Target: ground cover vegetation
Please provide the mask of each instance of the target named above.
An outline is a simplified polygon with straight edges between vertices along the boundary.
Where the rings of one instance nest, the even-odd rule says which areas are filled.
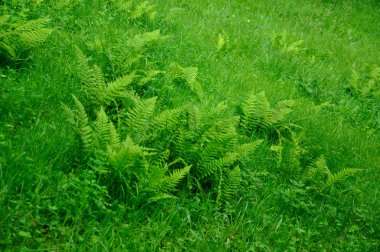
[[[60,250],[203,251],[375,251],[379,249],[380,219],[379,189],[380,139],[380,49],[379,3],[375,1],[311,1],[307,0],[261,1],[193,1],[171,0],[130,1],[44,0],[24,1],[2,0],[0,4],[0,196],[0,250]]]

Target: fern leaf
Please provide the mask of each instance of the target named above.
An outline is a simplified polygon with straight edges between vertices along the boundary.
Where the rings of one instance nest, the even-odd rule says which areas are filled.
[[[330,174],[328,177],[327,181],[324,186],[323,189],[325,189],[329,187],[338,182],[342,181],[347,177],[360,171],[361,171],[361,169],[351,168],[346,168],[334,174]]]
[[[127,41],[127,45],[132,48],[133,48],[137,51],[139,51],[144,47],[154,43],[161,40],[165,39],[166,37],[161,35],[160,32],[160,30],[154,30],[156,31],[142,33],[142,34],[135,35],[134,38]]]
[[[6,43],[0,42],[0,53],[2,54],[4,53],[8,59],[12,60],[16,60],[17,56],[15,49],[15,48],[10,45],[9,45]]]
[[[113,123],[111,122],[113,121],[109,121],[109,144],[112,146],[118,146],[120,143],[120,139],[115,127]]]
[[[153,197],[151,197],[148,199],[148,203],[151,203],[167,199],[175,199],[176,197],[170,194],[166,193],[163,193],[159,194]]]
[[[198,70],[198,68],[194,67],[188,67],[180,69],[182,70],[182,76],[186,81],[186,82],[191,90],[200,98],[202,99],[204,95],[204,93],[203,89],[201,85],[197,80]]]
[[[271,110],[269,102],[266,97],[265,92],[261,92],[258,94],[250,94],[245,101],[242,106],[242,110],[243,114],[242,119],[242,128],[246,133],[250,132],[255,129],[258,125],[262,125],[266,126],[266,120],[271,114]]]
[[[239,154],[235,153],[227,153],[226,155],[221,158],[213,160],[207,163],[203,164],[202,163],[200,167],[198,167],[196,172],[198,173],[200,178],[202,179],[209,176],[213,174],[218,170],[224,168],[222,167],[227,167],[231,166],[234,162],[236,162],[239,156]]]
[[[95,65],[91,68],[89,65],[88,59],[78,47],[76,47],[76,55],[78,63],[78,67],[80,72],[80,77],[83,84],[82,87],[85,92],[92,103],[99,105],[104,100],[104,96],[105,84],[103,73],[99,67]]]
[[[240,156],[244,156],[254,151],[258,146],[262,144],[263,140],[255,140],[257,141],[253,141],[255,142],[239,145],[234,151],[234,152],[239,153]]]
[[[157,96],[140,102],[128,113],[128,119],[127,123],[128,129],[131,134],[131,135],[138,136],[141,138],[143,138],[150,125],[150,121],[154,111],[155,110],[156,100]]]
[[[65,112],[67,122],[74,126],[76,125],[76,117],[75,112],[66,105],[62,103],[61,105]]]
[[[29,31],[38,30],[42,28],[48,23],[50,22],[50,19],[46,18],[41,18],[39,19],[27,21],[25,24],[21,25],[19,25],[16,29],[16,31],[24,32],[25,31]]]
[[[109,119],[105,112],[103,108],[101,107],[97,114],[97,117],[94,123],[94,127],[97,137],[98,135],[99,144],[101,144],[101,146],[105,146],[110,140],[110,136]]]
[[[189,107],[186,112],[187,112],[187,126],[188,126],[190,130],[195,130],[199,129],[200,125],[202,119],[201,114],[197,106],[191,105],[193,106],[189,106]]]
[[[224,201],[230,201],[234,199],[238,192],[241,184],[241,179],[242,179],[240,167],[238,166],[237,166],[233,169],[224,171],[224,178],[222,186],[222,193],[223,194],[218,197]]]
[[[154,7],[153,5],[149,5],[149,3],[148,1],[144,1],[135,8],[135,9],[131,14],[131,19],[134,20],[141,18],[144,14],[148,14],[148,13],[152,12],[152,11]]]
[[[118,1],[114,1],[116,2],[114,3],[116,8],[122,11],[130,11],[132,8],[132,3],[134,2],[130,1],[122,2]]]
[[[135,76],[135,74],[130,74],[117,79],[106,86],[104,92],[105,96],[104,99],[108,104],[113,100],[119,97],[125,97],[125,93],[124,92],[126,89],[132,82]]]
[[[295,100],[283,100],[279,102],[278,101],[277,105],[274,110],[269,117],[266,118],[266,121],[268,125],[274,125],[284,120],[288,114],[292,112],[293,111],[292,108],[295,102],[293,101]]]
[[[77,121],[77,125],[78,131],[82,141],[83,146],[86,152],[89,153],[92,151],[93,145],[93,135],[92,130],[88,124],[88,117],[86,112],[81,102],[73,95],[74,102],[75,102],[78,114]]]
[[[150,70],[152,71],[148,71],[146,75],[139,80],[139,85],[142,86],[153,80],[159,75],[165,73],[164,71],[156,70]]]
[[[184,109],[185,108],[182,107],[178,108],[166,110],[162,112],[153,119],[153,123],[155,128],[160,129],[173,129],[180,121],[180,117],[182,116]]]
[[[25,23],[16,27],[15,31],[17,35],[18,35],[25,46],[29,47],[33,47],[41,43],[46,40],[48,36],[52,33],[53,30],[48,28],[44,28],[45,25],[49,22],[50,22],[50,19],[44,18],[39,18],[41,19],[32,20],[28,21]]]
[[[226,43],[226,39],[225,38],[222,34],[218,34],[217,50],[218,51],[220,51],[225,48]]]
[[[168,176],[164,177],[164,178],[160,183],[160,185],[158,185],[158,189],[163,192],[169,192],[174,191],[181,180],[186,177],[189,172],[190,172],[191,166],[187,166],[181,169],[175,170]]]
[[[306,176],[305,179],[315,185],[316,185],[317,188],[321,188],[325,184],[326,180],[331,174],[331,173],[327,165],[327,163],[324,157],[322,156],[321,156],[307,168]]]
[[[25,31],[21,32],[18,34],[22,42],[28,47],[34,47],[43,42],[49,37],[53,30],[51,29],[46,28],[42,28],[38,30]]]

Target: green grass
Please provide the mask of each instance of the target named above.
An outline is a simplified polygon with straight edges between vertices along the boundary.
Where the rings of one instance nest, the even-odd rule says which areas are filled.
[[[45,1],[40,4],[19,3],[21,9],[30,8],[26,18],[50,17],[49,27],[55,29],[44,43],[26,53],[15,62],[1,62],[0,73],[0,227],[0,250],[111,250],[152,251],[157,250],[226,251],[377,251],[380,247],[380,202],[379,197],[380,131],[379,80],[373,96],[365,97],[347,92],[353,69],[359,74],[362,83],[367,83],[371,69],[380,65],[380,14],[378,1],[287,0],[281,1],[213,1],[151,0],[158,17],[152,20],[145,17],[130,22],[130,12],[117,9],[104,1]],[[295,101],[293,112],[285,119],[285,125],[295,123],[299,146],[303,149],[300,168],[285,158],[281,165],[277,165],[277,154],[269,149],[277,143],[268,131],[254,133],[249,139],[265,139],[256,151],[242,161],[242,181],[237,197],[221,204],[215,202],[215,188],[204,187],[202,191],[180,190],[177,198],[152,203],[112,198],[83,159],[81,143],[66,119],[61,103],[73,106],[72,93],[83,101],[87,98],[82,90],[75,50],[76,45],[102,69],[107,82],[124,73],[113,67],[106,55],[118,56],[124,53],[125,41],[137,34],[158,29],[169,37],[147,47],[143,59],[136,64],[136,69],[168,71],[173,61],[184,67],[198,67],[197,79],[204,89],[204,97],[198,98],[187,87],[174,85],[164,75],[138,91],[142,97],[158,96],[159,109],[176,107],[190,102],[197,105],[208,123],[214,121],[207,115],[222,102],[226,108],[217,119],[227,118],[238,113],[247,94],[264,91],[271,105],[288,98]],[[362,169],[321,192],[315,190],[306,182],[302,168],[323,155],[332,174],[347,168]]]

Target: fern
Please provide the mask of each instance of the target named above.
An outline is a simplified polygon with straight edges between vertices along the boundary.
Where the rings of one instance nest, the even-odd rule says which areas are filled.
[[[25,21],[12,22],[9,15],[5,15],[0,17],[0,54],[4,56],[7,59],[13,61],[20,57],[22,53],[35,47],[39,45],[45,41],[49,37],[53,30],[54,29],[46,28],[46,26],[50,21],[50,19],[44,18],[37,19],[33,20]]]
[[[231,170],[228,170],[224,171],[224,177],[223,179],[224,183],[222,184],[221,193],[218,197],[220,200],[218,201],[230,201],[234,199],[234,198],[238,193],[241,183],[242,177],[240,168],[241,167],[237,166]]]
[[[332,173],[328,167],[325,157],[321,156],[313,162],[308,166],[307,171],[305,175],[305,180],[311,184],[317,191],[322,192],[337,183],[343,180],[349,176],[358,172],[362,170],[360,169],[350,168],[346,168],[341,170],[336,173]]]
[[[119,78],[112,82],[107,84],[104,89],[104,100],[106,104],[109,104],[116,99],[122,97],[124,98],[129,96],[131,92],[126,92],[128,87],[130,86],[133,81],[135,74],[133,73],[128,75]]]
[[[289,131],[289,137],[280,136],[279,140],[279,144],[271,146],[270,150],[276,153],[276,167],[281,168],[283,172],[285,172],[291,176],[297,176],[300,174],[302,166],[301,165],[301,159],[302,155],[305,151],[300,145],[299,140],[293,131]]]
[[[334,174],[329,174],[328,178],[323,188],[324,189],[326,189],[330,187],[336,183],[342,181],[349,176],[358,172],[362,170],[361,169],[351,168],[346,168]]]
[[[327,165],[327,163],[324,157],[322,156],[315,161],[310,165],[307,168],[305,179],[307,181],[313,185],[318,188],[323,188],[324,185],[328,177],[332,175]]]
[[[155,18],[156,14],[156,13],[154,10],[154,6],[149,4],[149,2],[147,1],[145,1],[135,7],[130,16],[130,17],[132,20],[136,20],[143,17],[145,15],[147,15],[149,19],[153,20]]]
[[[78,132],[82,142],[84,150],[85,150],[87,154],[90,154],[93,150],[93,145],[94,141],[93,136],[93,132],[89,125],[88,121],[88,117],[86,112],[81,102],[73,95],[73,98],[76,106],[77,112],[76,122],[77,128],[77,132]]]
[[[53,30],[45,27],[50,21],[50,19],[46,18],[39,18],[41,19],[32,20],[25,23],[16,27],[15,32],[20,38],[23,44],[29,47],[34,47],[41,43],[45,41],[50,34],[51,34]]]
[[[151,98],[140,102],[127,114],[128,119],[127,122],[127,128],[131,136],[132,135],[133,136],[135,140],[139,140],[139,141],[143,140],[146,136],[145,134],[151,124],[151,118],[155,109],[156,103],[156,97]]]
[[[241,127],[245,134],[251,134],[256,131],[262,130],[266,130],[270,132],[280,132],[292,126],[290,125],[283,124],[288,114],[292,112],[292,107],[294,104],[294,100],[283,100],[277,103],[276,108],[271,108],[270,104],[266,97],[265,92],[261,92],[257,94],[252,94],[247,97],[242,105],[241,110],[242,110]]]
[[[97,105],[101,105],[104,98],[105,90],[105,86],[106,86],[103,74],[100,68],[95,65],[91,67],[87,58],[80,49],[76,46],[76,53],[78,64],[78,68],[80,76],[82,83],[82,88],[91,103]]]
[[[265,92],[262,92],[258,94],[252,94],[247,97],[242,106],[242,113],[243,111],[241,126],[245,132],[250,132],[254,130],[258,125],[266,126],[266,118],[270,116],[271,112],[270,105],[266,97]]]
[[[140,34],[135,35],[133,38],[126,41],[126,45],[131,48],[132,48],[136,51],[141,51],[143,48],[153,44],[159,41],[161,41],[169,37],[161,35],[160,30],[155,30],[151,32],[147,32]]]
[[[163,176],[158,179],[153,180],[155,181],[150,181],[149,190],[153,190],[153,192],[166,193],[168,193],[175,190],[176,186],[177,187],[181,180],[185,178],[186,176],[190,171],[191,166],[187,166],[181,169],[173,170],[172,173],[166,176]]]
[[[376,97],[380,97],[380,67],[379,67],[375,65],[369,70],[367,74],[362,76],[357,72],[354,70],[352,70],[351,77],[348,84],[347,89],[353,96],[364,98]]]
[[[204,97],[204,92],[201,84],[197,81],[198,69],[199,68],[193,67],[182,67],[176,63],[172,63],[170,69],[169,73],[171,76],[172,80],[176,81],[180,83],[183,83],[193,92],[201,99]]]

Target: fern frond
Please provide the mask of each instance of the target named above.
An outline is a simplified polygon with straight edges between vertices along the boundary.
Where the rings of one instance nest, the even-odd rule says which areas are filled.
[[[4,54],[5,55],[11,60],[15,60],[17,59],[17,55],[15,49],[15,48],[10,45],[6,43],[0,42],[0,54]]]
[[[257,141],[253,141],[255,142],[239,145],[234,151],[234,152],[239,153],[240,156],[244,156],[247,155],[257,149],[258,146],[262,144],[263,140],[255,140]]]
[[[137,137],[137,135],[140,139],[145,137],[145,134],[149,127],[151,122],[151,118],[155,109],[156,102],[157,96],[140,102],[128,113],[128,118],[127,125],[128,129],[131,134],[132,135]]]
[[[157,181],[152,181],[151,187],[155,190],[161,192],[166,192],[166,193],[170,192],[175,191],[177,186],[182,179],[186,177],[189,172],[190,172],[191,166],[187,166],[181,169],[173,170],[171,174],[162,178]]]
[[[310,181],[310,183],[316,185],[318,189],[319,188],[323,187],[324,183],[325,183],[327,178],[331,175],[331,173],[327,165],[327,163],[324,157],[320,156],[317,160],[312,163],[307,169],[305,180]]]
[[[182,76],[186,81],[186,82],[191,90],[200,98],[202,99],[204,95],[204,93],[203,89],[201,85],[197,80],[198,70],[198,68],[194,67],[185,67],[187,68],[182,68]]]
[[[197,168],[196,172],[199,174],[199,178],[202,179],[209,176],[213,174],[215,174],[216,171],[225,167],[229,167],[234,163],[236,162],[239,156],[239,154],[232,152],[234,153],[228,153],[224,156],[218,159],[213,160],[198,167]]]
[[[48,28],[40,28],[39,30],[23,31],[18,34],[21,40],[25,45],[26,46],[30,48],[30,47],[34,47],[43,42],[49,37],[53,30]]]
[[[267,124],[272,125],[274,125],[278,123],[283,121],[286,117],[287,115],[293,111],[292,108],[295,102],[294,100],[283,100],[279,102],[278,101],[277,105],[271,114],[271,115],[266,118]]]
[[[247,97],[242,106],[242,110],[243,114],[241,124],[243,129],[246,133],[250,132],[255,129],[258,125],[267,123],[265,119],[271,115],[271,110],[269,102],[266,97],[265,92],[261,92],[258,94],[252,94]]]
[[[45,28],[45,25],[50,22],[50,19],[46,18],[39,18],[41,19],[32,20],[28,21],[25,23],[16,27],[15,32],[20,38],[24,45],[28,47],[33,47],[45,41],[50,34],[51,34],[53,30],[48,28]]]
[[[123,11],[131,11],[132,7],[132,3],[134,2],[130,1],[125,1],[121,2],[116,0],[114,4],[117,9]]]
[[[131,39],[126,42],[129,47],[133,48],[137,51],[140,51],[144,48],[142,47],[148,46],[158,41],[162,40],[166,38],[165,36],[161,35],[160,30],[155,30],[151,32],[146,32],[141,34],[135,35],[133,39]]]
[[[61,104],[63,109],[64,109],[66,117],[66,121],[72,125],[75,126],[76,124],[76,117],[75,112],[66,105],[62,103]]]
[[[232,137],[236,139],[237,135],[236,129],[235,126],[237,123],[239,119],[239,117],[232,117],[227,120],[218,121],[207,127],[205,131],[202,134],[198,141],[198,144],[200,147],[205,146],[209,143],[213,141],[221,143],[224,143],[225,138],[226,134],[228,137]]]
[[[118,134],[114,125],[112,122],[113,121],[109,121],[109,144],[112,146],[117,146],[121,143],[120,142],[119,134]]]
[[[125,92],[128,86],[132,83],[135,76],[134,72],[132,74],[121,77],[110,83],[105,87],[104,92],[104,99],[107,104],[108,104],[115,99],[121,97],[125,97]]]
[[[154,117],[153,122],[154,127],[158,129],[172,129],[177,125],[178,125],[180,121],[180,117],[181,117],[184,111],[184,107],[179,107],[181,108],[178,108],[166,110],[162,112],[158,115]]]
[[[42,28],[48,23],[50,22],[50,19],[46,18],[41,18],[39,19],[33,20],[27,21],[27,22],[23,24],[18,26],[16,29],[16,31],[25,32],[25,31],[29,31],[38,30]]]
[[[149,13],[152,12],[152,11],[154,7],[153,5],[150,5],[148,1],[144,1],[135,8],[136,9],[132,11],[130,19],[134,20],[141,18],[144,15]]]
[[[224,171],[224,177],[222,187],[222,193],[219,197],[221,200],[226,201],[230,201],[234,199],[238,192],[240,187],[242,178],[241,173],[240,167],[236,166],[233,170],[228,170],[228,169]]]
[[[202,119],[201,114],[198,107],[194,105],[190,106],[189,106],[186,112],[187,114],[187,126],[188,126],[190,130],[195,130],[199,129],[201,120]]]
[[[183,83],[193,92],[199,97],[197,98],[203,98],[204,94],[204,92],[201,84],[197,81],[198,69],[199,68],[193,67],[183,67],[175,63],[172,63],[170,69],[169,73],[170,73],[173,80],[181,80],[181,83]]]
[[[73,98],[76,106],[77,112],[77,129],[82,141],[83,147],[87,153],[91,152],[93,148],[93,142],[94,144],[93,137],[93,133],[91,128],[88,123],[88,117],[86,112],[82,104],[77,98],[77,97],[73,95]]]
[[[176,197],[170,194],[166,193],[161,193],[153,197],[151,197],[148,199],[148,203],[151,203],[167,199],[175,199]]]
[[[150,70],[152,71],[148,71],[144,77],[142,77],[138,82],[140,87],[141,86],[142,86],[153,80],[159,75],[165,73],[164,71],[156,70]]]
[[[361,169],[353,168],[346,168],[334,174],[329,174],[328,178],[323,188],[324,189],[325,189],[333,185],[338,182],[342,181],[347,177],[360,171],[361,171]]]
[[[88,58],[84,54],[77,46],[76,49],[76,55],[78,63],[78,68],[80,73],[80,77],[83,84],[82,87],[84,91],[87,95],[90,100],[93,104],[100,105],[104,99],[105,82],[103,74],[100,68],[96,64],[92,67],[89,66]]]
[[[102,108],[98,111],[96,119],[94,123],[94,127],[99,143],[101,146],[105,146],[110,140],[110,134],[109,119],[105,112],[103,108],[101,107]]]

